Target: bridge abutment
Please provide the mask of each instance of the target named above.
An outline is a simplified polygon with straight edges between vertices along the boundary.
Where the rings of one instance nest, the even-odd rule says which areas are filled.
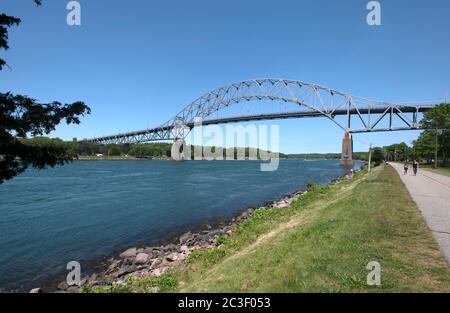
[[[350,134],[347,130],[344,134],[344,136],[342,146],[341,165],[346,166],[353,166],[354,162],[353,157],[353,141],[352,134]]]
[[[171,157],[172,159],[177,161],[186,160],[190,158],[190,152],[185,141],[186,140],[174,140],[174,141],[171,148]]]

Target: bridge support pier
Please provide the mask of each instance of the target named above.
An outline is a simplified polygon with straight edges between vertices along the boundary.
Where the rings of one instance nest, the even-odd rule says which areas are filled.
[[[342,146],[341,165],[346,166],[353,166],[354,162],[353,157],[353,141],[352,136],[347,130],[344,134],[344,136]]]
[[[174,141],[171,148],[171,157],[172,159],[177,161],[186,160],[190,158],[190,152],[185,141],[186,140],[174,140]]]

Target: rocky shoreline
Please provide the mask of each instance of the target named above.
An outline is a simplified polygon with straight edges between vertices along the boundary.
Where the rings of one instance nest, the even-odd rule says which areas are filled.
[[[265,208],[288,208],[292,202],[309,191],[306,190],[293,193],[278,200],[258,207],[248,208],[227,222],[223,221],[213,225],[205,225],[194,231],[189,231],[181,235],[174,238],[166,244],[153,246],[132,247],[120,253],[118,257],[113,257],[98,265],[92,274],[88,276],[81,276],[81,286],[68,286],[65,281],[52,285],[57,287],[31,289],[30,293],[54,292],[71,293],[78,293],[83,286],[95,287],[110,286],[114,284],[122,284],[127,278],[130,273],[137,277],[157,277],[172,269],[185,267],[183,261],[194,251],[212,248],[218,248],[221,246],[216,242],[216,238],[220,236],[233,236],[233,228],[252,216],[253,212]],[[336,183],[347,176],[332,180],[330,184]],[[158,292],[157,287],[153,292]]]

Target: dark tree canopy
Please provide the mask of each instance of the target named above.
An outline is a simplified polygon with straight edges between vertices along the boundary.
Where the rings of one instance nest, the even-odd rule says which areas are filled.
[[[448,157],[450,154],[450,103],[442,103],[429,111],[425,112],[424,117],[421,123],[425,130],[414,143],[418,156],[429,161],[435,158],[435,151],[437,146],[438,159],[441,159],[443,166],[448,167]]]
[[[63,164],[72,160],[73,156],[67,149],[60,145],[50,143],[42,145],[26,143],[20,139],[29,136],[40,136],[51,133],[62,120],[69,124],[80,124],[80,117],[90,113],[89,107],[84,103],[79,101],[71,104],[63,104],[57,101],[46,104],[38,103],[35,99],[21,95],[15,95],[9,92],[0,93],[0,184],[22,172],[30,165],[39,169],[59,164]],[[21,19],[1,13],[0,18],[0,49],[6,50],[9,48],[8,41],[8,27],[20,25]],[[0,71],[6,65],[6,61],[0,58]],[[42,0],[33,0],[38,5],[42,5]]]
[[[423,114],[423,118],[420,123],[424,131],[422,131],[417,139],[413,141],[413,146],[411,147],[404,142],[383,147],[387,160],[392,161],[400,161],[404,162],[414,159],[431,164],[436,159],[439,164],[445,167],[449,166],[450,144],[450,104],[446,103],[441,103]]]
[[[372,161],[374,164],[375,165],[380,165],[385,159],[385,152],[383,149],[383,148],[378,147],[374,147],[372,153]]]
[[[424,113],[424,117],[421,122],[422,126],[427,129],[440,129],[447,132],[450,128],[450,104],[446,103],[441,103],[430,110]]]

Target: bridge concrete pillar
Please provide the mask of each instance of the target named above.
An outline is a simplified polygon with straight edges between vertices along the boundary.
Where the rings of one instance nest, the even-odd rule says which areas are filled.
[[[172,159],[177,161],[186,160],[190,159],[190,152],[185,141],[186,140],[174,140],[174,141],[171,148],[171,157]]]
[[[354,162],[353,157],[353,141],[352,136],[347,130],[344,134],[344,136],[342,146],[341,165],[346,166],[353,166]]]

